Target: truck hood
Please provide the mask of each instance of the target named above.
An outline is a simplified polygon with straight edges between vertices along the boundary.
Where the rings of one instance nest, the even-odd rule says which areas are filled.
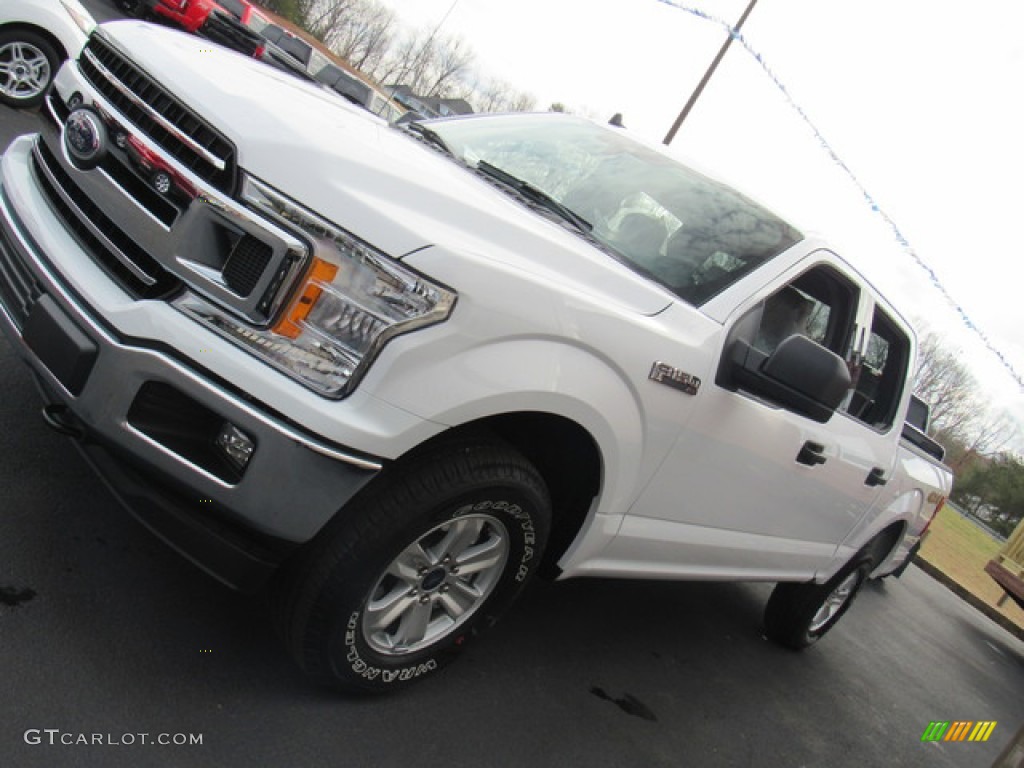
[[[155,78],[230,139],[237,146],[239,167],[386,253],[399,258],[432,245],[506,263],[518,269],[550,277],[616,306],[641,314],[654,315],[673,302],[669,294],[558,223],[518,203],[454,159],[321,88],[288,75],[259,62],[185,33],[132,21],[105,23],[102,31]]]

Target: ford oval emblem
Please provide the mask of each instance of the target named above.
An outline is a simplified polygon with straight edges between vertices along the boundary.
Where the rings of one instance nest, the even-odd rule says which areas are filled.
[[[65,123],[64,130],[64,141],[68,154],[74,165],[83,170],[91,169],[100,164],[107,152],[109,143],[106,128],[100,115],[92,107],[82,106],[72,110]]]

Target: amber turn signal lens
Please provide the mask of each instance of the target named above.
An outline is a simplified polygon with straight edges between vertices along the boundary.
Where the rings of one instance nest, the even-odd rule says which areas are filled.
[[[306,318],[321,295],[322,291],[317,282],[327,283],[332,282],[338,271],[338,266],[318,258],[314,258],[313,263],[300,295],[291,303],[281,320],[272,328],[273,332],[291,339],[297,338],[301,332],[300,321]]]

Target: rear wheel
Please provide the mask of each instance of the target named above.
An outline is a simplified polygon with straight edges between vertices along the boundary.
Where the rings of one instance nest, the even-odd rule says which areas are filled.
[[[849,563],[825,584],[800,584],[784,583],[776,586],[766,606],[764,622],[766,636],[778,644],[798,650],[808,647],[816,642],[834,626],[849,608],[867,577],[873,564],[870,558],[860,558]]]
[[[304,671],[317,680],[345,690],[379,692],[394,689],[430,675],[450,663],[471,640],[494,623],[516,597],[539,564],[549,527],[549,502],[545,484],[531,464],[508,446],[472,441],[449,445],[390,468],[331,524],[282,585],[279,621],[292,655]]]

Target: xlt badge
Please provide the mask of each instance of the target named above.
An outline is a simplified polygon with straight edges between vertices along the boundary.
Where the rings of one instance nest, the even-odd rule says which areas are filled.
[[[663,362],[655,361],[648,376],[651,380],[680,390],[691,395],[697,395],[702,381],[697,377],[687,373]]]

